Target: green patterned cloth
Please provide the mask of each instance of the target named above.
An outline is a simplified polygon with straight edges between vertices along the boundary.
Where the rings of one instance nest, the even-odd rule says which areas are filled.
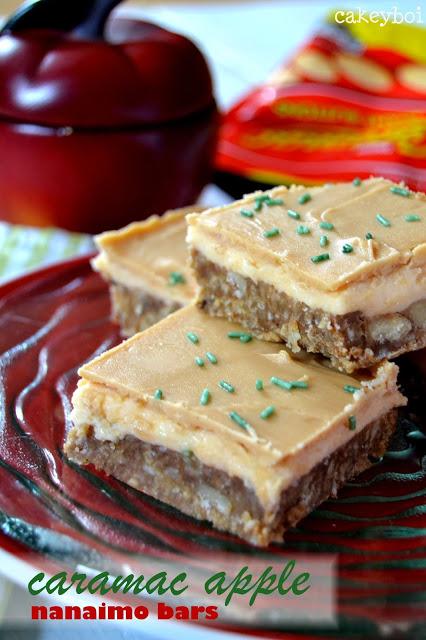
[[[90,253],[94,248],[92,236],[73,233],[54,228],[43,228],[27,227],[0,222],[0,282],[16,277],[30,270],[75,256]]]

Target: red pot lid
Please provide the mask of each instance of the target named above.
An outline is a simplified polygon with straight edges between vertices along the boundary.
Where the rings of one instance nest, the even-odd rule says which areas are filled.
[[[206,109],[214,104],[211,77],[206,61],[197,47],[189,39],[149,23],[137,20],[115,18],[110,21],[104,37],[100,39],[90,39],[50,28],[21,29],[0,35],[0,118],[21,122],[55,126],[68,126],[85,128],[126,127],[164,123],[187,117]]]

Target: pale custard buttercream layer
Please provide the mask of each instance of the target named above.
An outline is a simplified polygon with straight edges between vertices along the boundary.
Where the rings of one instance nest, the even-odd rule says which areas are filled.
[[[100,254],[92,261],[93,267],[108,279],[128,287],[140,288],[151,294],[178,302],[183,305],[188,304],[196,293],[196,284],[188,264],[188,259],[185,241],[186,229],[185,214],[202,209],[194,207],[167,212],[162,216],[153,216],[144,221],[133,223],[120,230],[103,233],[95,238]],[[172,274],[181,274],[182,281],[175,282]]]
[[[275,188],[265,193],[257,192],[231,205],[187,216],[189,244],[220,266],[256,281],[263,281],[299,301],[334,314],[362,311],[369,316],[404,310],[413,303],[426,297],[426,195],[415,193],[382,178],[372,178],[358,183],[342,183],[309,188],[298,186]],[[317,262],[311,259],[324,254],[329,258]],[[268,194],[273,204],[258,201]]]
[[[349,440],[369,423],[405,402],[396,385],[397,366],[386,362],[369,374],[346,375],[321,364],[308,355],[299,360],[291,356],[277,344],[229,337],[229,332],[244,332],[237,326],[220,319],[210,318],[191,305],[102,355],[80,369],[81,381],[73,399],[74,407],[73,418],[76,428],[84,432],[91,425],[97,438],[115,440],[127,434],[179,451],[191,450],[204,463],[241,478],[254,488],[263,506],[271,508],[283,489]],[[270,382],[272,377],[301,384],[307,388],[294,387],[287,390]],[[203,406],[200,402],[204,389],[209,390],[209,402]],[[260,416],[266,407],[274,407],[273,413],[267,419]],[[232,386],[232,393],[220,387],[221,380]],[[243,421],[241,426],[231,419],[230,413]],[[162,400],[154,397],[159,388],[162,392]],[[263,390],[255,387],[258,380],[262,380]],[[215,364],[208,359],[207,353],[214,356]],[[202,358],[202,366],[196,363],[196,358]]]

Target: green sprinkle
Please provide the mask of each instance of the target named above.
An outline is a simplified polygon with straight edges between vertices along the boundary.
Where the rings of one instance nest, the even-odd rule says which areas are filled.
[[[187,332],[186,336],[191,343],[196,344],[199,342],[199,338],[198,337],[195,333],[191,332]]]
[[[259,379],[257,379],[255,385],[255,386],[258,391],[262,391],[264,389],[263,380]]]
[[[254,212],[258,212],[262,209],[263,203],[270,199],[270,196],[267,194],[262,194],[264,195],[257,196],[255,199]]]
[[[202,392],[200,396],[200,405],[204,406],[208,404],[210,400],[211,396],[210,392],[209,392],[208,388],[205,388]]]
[[[300,204],[304,204],[308,202],[312,199],[311,195],[308,193],[304,193],[306,194],[302,194],[298,199],[298,203]]]
[[[345,392],[353,394],[354,393],[359,390],[360,390],[360,388],[348,384],[343,386],[343,388]]]
[[[210,363],[215,364],[217,364],[218,360],[216,356],[212,353],[210,352],[206,352],[206,356]]]
[[[322,235],[320,238],[320,246],[323,247],[327,246],[329,242],[328,237],[326,235]]]
[[[245,209],[241,209],[240,212],[240,214],[244,217],[248,218],[252,218],[254,217],[254,213],[250,210]]]
[[[275,206],[283,205],[284,203],[283,199],[279,198],[273,198],[269,197],[265,202],[268,207]]]
[[[263,232],[263,236],[266,238],[270,238],[280,235],[280,230],[276,227],[274,227],[272,228]]]
[[[355,430],[357,425],[356,421],[356,417],[352,415],[353,416],[349,416],[348,421],[348,428],[351,430]]]
[[[220,388],[221,388],[229,393],[234,393],[235,391],[235,389],[233,385],[223,380],[221,380],[218,384]]]
[[[195,356],[195,363],[198,365],[196,366],[203,367],[204,365],[204,361],[201,357],[197,356],[196,358]]]
[[[263,204],[269,207],[274,206],[283,205],[284,201],[280,198],[273,198],[268,194],[263,194],[256,197],[255,200],[254,211],[259,212],[262,208]]]
[[[292,388],[308,389],[308,383],[305,381],[293,381],[291,382]]]
[[[291,390],[292,386],[293,385],[289,382],[280,378],[274,376],[270,378],[271,383],[277,386],[286,390]]]
[[[251,430],[253,429],[249,423],[241,416],[236,412],[232,410],[229,414],[229,417],[239,426],[246,430]]]
[[[299,235],[305,235],[310,234],[310,228],[304,225],[299,225],[296,229],[296,233]]]
[[[308,389],[308,383],[305,381],[287,381],[273,376],[270,380],[272,384],[276,385],[286,390],[291,390],[295,388],[304,389]]]
[[[179,284],[184,284],[186,281],[184,275],[179,272],[171,272],[169,275],[169,284],[173,286]]]
[[[289,217],[295,219],[295,220],[299,220],[300,219],[300,215],[297,211],[290,209],[287,212]]]
[[[227,334],[229,338],[234,339],[239,339],[241,343],[246,343],[251,341],[252,340],[252,336],[251,334],[239,331],[231,331]]]
[[[357,187],[361,185],[362,182],[360,178],[359,177],[355,177],[353,180],[353,186]]]
[[[410,196],[410,192],[408,189],[397,186],[392,186],[391,188],[390,186],[390,191],[394,194],[399,195],[404,197],[408,197]]]
[[[371,240],[375,238],[374,237],[372,233],[371,232],[367,232],[365,236],[365,237],[367,240]]]
[[[386,227],[390,227],[391,225],[390,221],[386,218],[380,214],[377,214],[376,216],[376,220],[382,225]]]
[[[319,224],[320,228],[326,230],[330,230],[328,231],[334,230],[334,224],[331,223],[326,221],[321,221]]]
[[[348,244],[344,244],[342,248],[342,253],[347,254],[352,253],[353,251],[353,247],[351,244],[347,243]]]
[[[154,398],[159,400],[163,399],[163,391],[160,389],[156,389],[154,393]]]
[[[311,257],[311,261],[314,263],[318,263],[329,260],[330,258],[330,254],[328,253],[325,253],[317,255]]]
[[[260,416],[263,420],[267,419],[275,413],[275,407],[271,405],[270,405],[261,411]]]
[[[406,215],[404,219],[405,219],[406,222],[412,222],[421,221],[421,217],[418,215],[412,214],[408,214],[410,215]]]

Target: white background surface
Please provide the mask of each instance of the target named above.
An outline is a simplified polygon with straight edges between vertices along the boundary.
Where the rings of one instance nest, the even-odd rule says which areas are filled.
[[[227,108],[252,86],[258,84],[279,64],[292,54],[312,32],[325,14],[332,8],[343,7],[390,11],[395,5],[400,11],[416,10],[417,5],[421,7],[424,21],[426,14],[426,3],[417,0],[381,2],[337,0],[333,3],[320,1],[287,1],[271,0],[244,2],[222,2],[176,3],[126,9],[126,13],[134,13],[191,37],[205,53],[211,65],[216,87],[216,93],[220,107]],[[107,630],[100,625],[91,624],[88,633],[76,625],[66,627],[55,622],[53,626],[35,629],[24,635],[12,632],[7,633],[7,640],[52,640],[61,639],[98,640],[148,638],[146,633],[109,625]],[[14,618],[16,613],[30,611],[30,599],[25,590],[6,579],[0,580],[0,618]],[[149,637],[163,640],[173,636],[193,640],[201,636],[195,629],[190,635],[187,629],[177,628],[175,634],[159,633],[158,627],[151,630]],[[7,556],[1,554],[0,570],[4,575],[19,582],[16,563],[8,563]],[[211,192],[205,199],[214,205],[221,195]],[[6,636],[0,629],[0,639]]]
[[[426,17],[426,2],[422,0],[391,0],[387,2],[370,0],[337,0],[333,2],[309,0],[289,0],[231,1],[222,0],[217,2],[166,3],[149,7],[126,10],[149,19],[192,38],[207,55],[213,72],[219,104],[222,108],[227,108],[253,85],[260,84],[273,69],[291,55],[309,36],[327,12],[334,8],[367,9],[381,11],[391,11],[396,6],[401,12],[414,11],[421,6],[423,22]]]

